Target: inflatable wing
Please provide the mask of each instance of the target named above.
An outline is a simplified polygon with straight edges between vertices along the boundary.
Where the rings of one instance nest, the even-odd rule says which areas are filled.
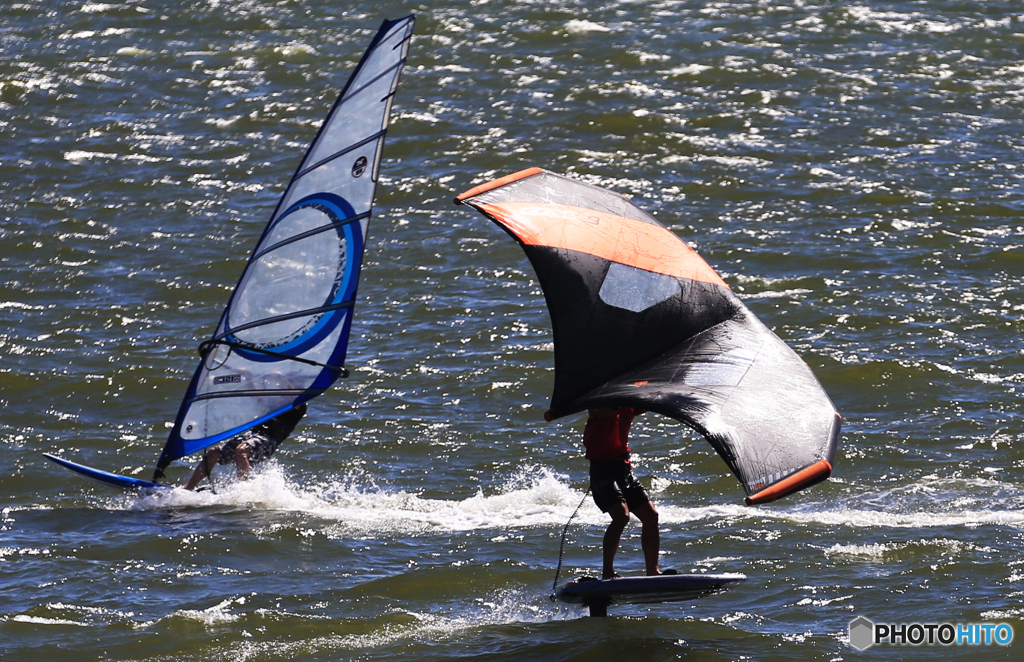
[[[715,271],[671,231],[621,195],[534,167],[471,189],[456,198],[455,203],[469,205],[493,220],[522,246],[537,274],[552,318],[555,356],[555,382],[547,421],[590,408],[633,406],[663,414],[689,425],[709,441],[744,486],[748,504],[767,503],[826,479],[830,474],[842,420],[807,364],[747,309]]]

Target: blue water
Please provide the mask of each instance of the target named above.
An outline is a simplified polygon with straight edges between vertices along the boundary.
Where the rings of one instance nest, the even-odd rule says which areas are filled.
[[[1018,659],[1021,645],[851,649],[847,624],[859,614],[881,623],[1009,623],[1024,638],[1024,418],[1022,138],[1024,12],[1015,3],[909,2],[455,2],[432,4],[238,1],[59,3],[39,0],[0,8],[0,660],[125,660],[782,660],[933,659]],[[543,422],[554,373],[550,323],[538,284],[522,252],[501,230],[451,199],[471,186],[536,164],[629,195],[699,251],[756,314],[810,364],[845,420],[833,479],[777,503],[748,509],[740,485],[706,443],[673,421],[648,414],[634,426],[635,466],[661,512],[663,566],[696,572],[743,572],[749,581],[727,593],[694,602],[614,609],[607,620],[549,600],[562,530],[588,488],[579,417]],[[346,367],[353,373],[312,405],[306,421],[255,479],[238,485],[223,474],[216,493],[141,497],[114,493],[58,470],[40,455],[47,451],[108,470],[148,478],[197,357],[300,155],[382,19],[417,13],[417,31],[395,103]],[[588,500],[569,529],[562,578],[598,570],[605,517]],[[618,570],[642,572],[637,523],[624,538]],[[182,484],[192,468],[179,462],[168,475]]]

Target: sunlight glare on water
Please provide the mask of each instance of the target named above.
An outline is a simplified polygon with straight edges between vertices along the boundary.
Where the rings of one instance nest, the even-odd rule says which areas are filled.
[[[1024,459],[1022,437],[1024,231],[1021,190],[1024,14],[1012,3],[912,2],[510,2],[499,0],[348,8],[324,1],[26,2],[0,6],[0,495],[0,656],[5,660],[376,660],[861,659],[848,642],[848,623],[860,614],[876,622],[1009,623],[1024,637]],[[833,479],[772,505],[745,507],[742,489],[709,445],[675,421],[648,414],[633,425],[634,466],[661,513],[662,566],[689,572],[742,572],[749,580],[724,594],[690,602],[615,608],[606,620],[549,600],[563,529],[588,490],[581,415],[544,423],[553,377],[551,323],[533,269],[507,234],[451,199],[474,185],[535,165],[628,195],[696,249],[752,311],[809,363],[845,420]],[[254,480],[238,484],[221,468],[216,492],[122,495],[65,474],[41,457],[44,451],[122,474],[148,479],[197,360],[195,346],[209,337],[252,249],[306,147],[382,19],[418,16],[384,152],[347,362],[351,374],[313,403],[303,424]],[[598,571],[605,517],[588,498],[568,528],[560,580]],[[902,647],[899,658],[1018,659],[1019,642],[1006,646]],[[617,567],[625,575],[642,571],[638,524],[627,529]],[[192,469],[182,461],[167,472],[180,485]]]

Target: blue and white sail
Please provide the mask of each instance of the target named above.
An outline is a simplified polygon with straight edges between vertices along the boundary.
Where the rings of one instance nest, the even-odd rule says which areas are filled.
[[[278,204],[231,297],[214,335],[200,347],[201,361],[193,377],[157,465],[155,481],[170,462],[235,435],[298,406],[319,395],[342,376],[362,258],[393,96],[406,60],[415,20],[412,16],[395,21],[385,20],[329,113]]]

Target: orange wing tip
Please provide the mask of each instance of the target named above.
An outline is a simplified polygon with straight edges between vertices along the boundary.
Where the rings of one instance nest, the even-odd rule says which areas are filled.
[[[551,410],[547,410],[544,414],[544,418],[546,422],[551,422],[555,418]]]
[[[453,200],[456,205],[461,204],[464,200],[494,189],[514,182],[544,172],[540,167],[532,167],[515,173],[496,179],[473,188],[461,194]]]
[[[821,460],[772,485],[765,489],[750,496],[745,499],[746,505],[756,505],[771,502],[826,479],[831,475],[832,465],[826,460]]]

